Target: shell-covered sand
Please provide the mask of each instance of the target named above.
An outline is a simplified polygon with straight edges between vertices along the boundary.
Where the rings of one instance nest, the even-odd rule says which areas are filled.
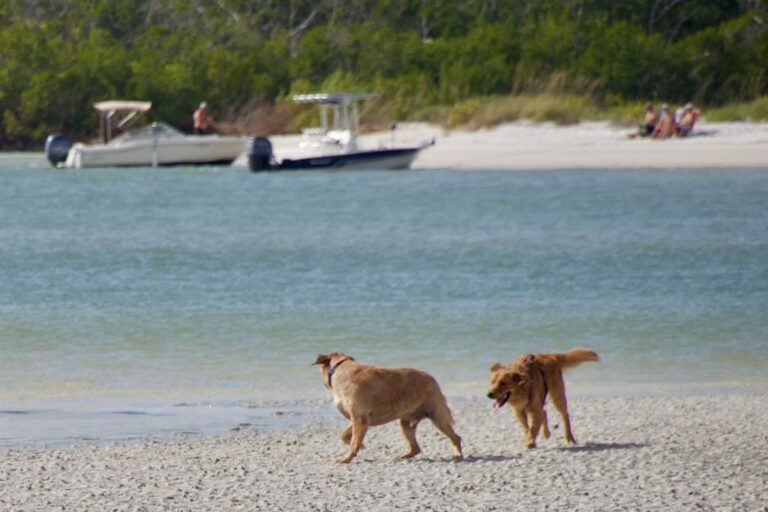
[[[0,510],[48,511],[55,510],[141,511],[160,510],[315,510],[330,511],[355,510],[627,510],[768,510],[768,395],[755,394],[679,398],[631,398],[571,400],[570,407],[577,446],[566,445],[555,409],[548,407],[554,436],[533,450],[524,450],[522,434],[509,408],[497,412],[481,400],[449,399],[456,421],[456,429],[464,439],[464,461],[450,460],[450,444],[425,420],[417,432],[424,453],[408,461],[393,460],[406,446],[395,423],[370,429],[360,456],[347,466],[333,463],[345,450],[338,437],[344,422],[334,415],[308,413],[300,426],[276,432],[262,432],[246,429],[215,437],[183,437],[163,442],[151,441],[111,446],[83,445],[63,449],[19,448],[0,450]]]

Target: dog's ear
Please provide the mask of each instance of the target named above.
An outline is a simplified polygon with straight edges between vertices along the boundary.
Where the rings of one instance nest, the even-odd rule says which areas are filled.
[[[354,361],[354,358],[344,353],[340,352],[336,352],[332,354],[331,355],[331,356],[335,356],[341,358],[346,358],[347,360]]]
[[[493,364],[490,369],[491,372],[494,372],[502,368],[502,365],[498,362],[497,362]]]
[[[342,352],[332,352],[326,356],[322,356],[328,358],[328,361],[329,365],[332,360],[336,359],[347,358],[345,359],[354,361],[354,358]]]
[[[536,360],[536,358],[534,354],[527,354],[524,360],[524,364],[527,366],[531,366]]]
[[[326,365],[330,364],[330,358],[328,355],[320,354],[316,357],[316,361],[312,364],[315,365]]]

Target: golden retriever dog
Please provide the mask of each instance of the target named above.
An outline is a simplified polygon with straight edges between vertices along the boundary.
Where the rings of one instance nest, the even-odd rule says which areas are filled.
[[[360,450],[368,428],[398,420],[410,449],[398,458],[406,459],[417,455],[421,450],[416,439],[416,427],[422,419],[429,418],[438,430],[448,437],[453,445],[455,458],[462,458],[461,439],[452,428],[453,420],[451,412],[436,380],[426,372],[409,368],[386,368],[360,363],[353,358],[340,352],[334,352],[327,355],[318,355],[314,365],[319,365],[325,387],[332,391],[335,405],[343,416],[349,419],[350,423],[341,434],[341,440],[350,447],[345,456],[336,462],[349,463]]]
[[[596,352],[585,348],[576,348],[564,353],[544,354],[529,354],[521,356],[506,367],[496,362],[491,368],[491,386],[487,394],[488,398],[496,400],[494,407],[499,408],[509,402],[525,432],[527,448],[534,448],[539,431],[543,425],[543,438],[550,438],[547,417],[544,407],[547,394],[551,396],[552,402],[563,418],[566,441],[575,445],[576,441],[572,433],[565,391],[565,386],[562,374],[564,370],[577,366],[584,362],[596,362],[600,359]]]

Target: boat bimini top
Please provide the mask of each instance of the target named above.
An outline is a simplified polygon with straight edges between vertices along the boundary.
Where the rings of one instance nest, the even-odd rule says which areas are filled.
[[[350,105],[358,100],[369,99],[375,96],[371,93],[338,93],[322,93],[300,94],[292,96],[293,101],[299,103],[341,104],[345,104]]]
[[[141,115],[151,109],[152,103],[143,101],[110,100],[95,103],[94,108],[100,112],[100,137],[103,143],[108,143],[112,138],[113,127],[124,131],[127,126]],[[118,120],[113,119],[119,115],[123,115]]]
[[[318,104],[320,108],[320,126],[315,128],[307,128],[302,131],[306,139],[300,146],[308,148],[322,146],[337,146],[347,153],[357,151],[357,136],[359,132],[359,121],[358,102],[375,96],[371,93],[350,93],[336,92],[334,93],[322,93],[300,94],[292,96],[294,102],[304,104]],[[329,111],[332,117],[329,121]]]

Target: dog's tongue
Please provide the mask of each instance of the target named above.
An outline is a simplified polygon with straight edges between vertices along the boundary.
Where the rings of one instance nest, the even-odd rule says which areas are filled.
[[[503,406],[505,402],[505,400],[503,396],[502,398],[498,398],[493,404],[493,408],[496,409],[497,409]]]

